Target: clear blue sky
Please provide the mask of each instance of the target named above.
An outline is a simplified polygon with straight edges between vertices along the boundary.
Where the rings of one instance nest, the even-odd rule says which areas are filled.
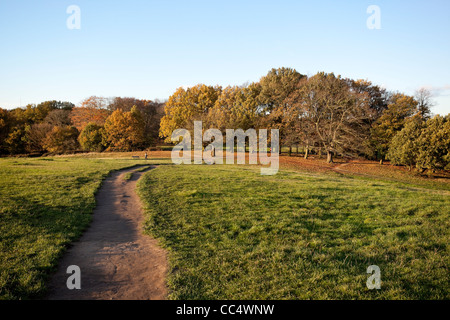
[[[349,0],[345,1],[229,0],[225,1],[205,0],[129,0],[125,1],[77,0],[0,0],[0,107],[9,108],[52,99],[70,101],[77,104],[84,98],[92,95],[105,96],[131,96],[150,99],[166,99],[180,86],[191,86],[198,83],[230,85],[256,81],[273,67],[292,67],[304,74],[312,75],[319,71],[332,72],[346,77],[367,79],[390,90],[397,90],[410,94],[423,85],[434,90],[437,106],[431,111],[443,114],[450,113],[450,1]],[[81,30],[69,30],[65,24],[69,15],[65,12],[69,5],[78,5],[81,10]],[[369,30],[365,22],[370,15],[366,13],[367,7],[373,4],[381,8],[381,30]]]

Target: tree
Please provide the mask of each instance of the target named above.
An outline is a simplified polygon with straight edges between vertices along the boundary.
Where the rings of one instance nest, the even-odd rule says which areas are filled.
[[[77,139],[80,132],[74,127],[70,126],[59,127],[61,126],[56,126],[49,132],[43,141],[43,148],[48,151],[52,153],[58,154],[62,154],[72,152],[77,150],[79,146]]]
[[[75,106],[73,103],[69,102],[64,102],[53,100],[49,101],[46,101],[41,103],[37,105],[37,108],[42,108],[48,111],[49,112],[53,110],[58,110],[56,109],[63,110],[68,110],[68,111],[72,110]]]
[[[56,109],[49,112],[49,113],[43,121],[43,122],[51,125],[52,126],[61,126],[59,127],[68,126],[72,124],[72,122],[70,116],[71,112],[67,109]]]
[[[404,165],[408,166],[411,171],[412,166],[416,166],[419,149],[418,139],[421,134],[421,131],[425,124],[421,118],[417,117],[412,117],[407,120],[402,130],[401,130],[395,134],[390,143],[388,151],[386,157],[390,160],[392,164],[397,165]]]
[[[112,112],[118,109],[119,109],[126,112],[129,111],[135,106],[140,110],[147,102],[147,100],[142,100],[131,97],[114,97],[111,101],[111,103],[106,108]]]
[[[408,119],[403,129],[396,134],[391,142],[387,156],[393,164],[400,165],[407,165],[410,169],[415,166],[422,171],[426,169],[436,170],[437,169],[444,169],[450,165],[450,115],[443,117],[438,115],[425,121],[419,113]]]
[[[146,144],[150,146],[150,142],[156,143],[159,137],[160,123],[162,117],[164,113],[164,103],[158,101],[144,100],[128,97],[123,98],[121,97],[115,97],[109,105],[107,109],[112,112],[118,109],[125,111],[130,111],[134,105],[136,106],[138,111],[140,112],[144,121],[145,127],[144,129],[145,135],[148,140]]]
[[[371,81],[361,79],[355,80],[349,79],[345,79],[350,86],[352,91],[359,93],[365,93],[368,95],[370,108],[373,110],[372,115],[367,121],[371,126],[380,118],[383,113],[388,107],[389,102],[392,94],[384,89],[376,85],[373,85]],[[366,144],[367,146],[365,154],[371,158],[376,158],[378,153],[378,149],[371,140],[366,140]]]
[[[106,120],[103,133],[103,142],[105,146],[108,146],[107,151],[131,151],[143,148],[145,142],[144,129],[144,122],[140,113],[135,106],[130,112],[123,112],[122,110],[118,109],[111,114]]]
[[[210,128],[216,128],[221,130],[230,129],[241,129],[245,130],[257,127],[258,111],[258,103],[257,99],[260,92],[260,86],[254,83],[248,86],[244,87],[235,86],[233,87],[230,86],[223,89],[220,94],[214,105],[214,107],[209,109],[208,116],[206,122],[205,127]]]
[[[381,116],[373,124],[371,130],[371,138],[370,143],[372,147],[377,153],[379,158],[384,159],[389,148],[390,142],[397,132],[403,129],[406,119],[416,114],[418,102],[412,97],[401,93],[397,93],[392,95],[390,102],[387,109],[383,111]]]
[[[145,127],[144,130],[147,141],[146,143],[149,145],[151,144],[156,145],[158,142],[161,143],[159,135],[160,127],[160,123],[164,113],[165,102],[153,101],[149,101],[145,100],[145,104],[140,108],[137,109],[141,112]]]
[[[260,118],[259,117],[260,122],[259,126],[270,129],[278,129],[280,134],[279,137],[281,141],[281,144],[289,144],[296,143],[297,137],[291,126],[286,123],[286,115],[291,115],[291,113],[288,97],[297,89],[298,85],[305,77],[294,69],[282,67],[284,68],[272,69],[270,70],[267,75],[261,78],[259,83],[261,88],[258,98]]]
[[[197,120],[206,120],[210,109],[213,108],[221,92],[221,87],[216,86],[216,87],[199,84],[199,85],[186,89],[180,87],[176,91],[169,99],[165,106],[164,112],[165,113],[161,120],[160,129],[160,137],[165,139],[166,142],[170,143],[172,132],[176,129],[183,128],[192,131],[190,135],[193,135],[193,122]]]
[[[99,152],[103,151],[104,147],[102,143],[103,132],[104,130],[103,126],[100,126],[94,123],[88,123],[81,132],[78,139],[79,143],[83,150],[88,151]]]
[[[316,129],[314,124],[309,117],[303,104],[305,101],[305,95],[304,86],[309,81],[306,77],[297,83],[296,89],[285,99],[284,107],[273,110],[273,117],[282,119],[278,124],[283,141],[290,144],[303,144],[305,152],[304,159],[308,158],[310,149],[315,145],[317,145],[319,140],[316,133]]]
[[[420,115],[426,120],[430,118],[431,114],[431,110],[430,109],[434,104],[432,100],[432,95],[430,91],[425,88],[420,88],[420,89],[416,91],[414,97],[418,104],[417,106],[417,110]]]
[[[46,141],[47,135],[51,132],[53,128],[50,124],[44,123],[38,123],[31,125],[26,125],[25,130],[26,134],[24,138],[26,142],[26,147],[25,147],[28,152],[44,152],[47,150],[45,144],[46,146]]]
[[[321,72],[310,78],[298,88],[298,92],[290,99],[295,117],[299,119],[299,124],[306,124],[303,128],[299,125],[298,127],[309,131],[304,132],[304,136],[313,137],[318,144],[327,152],[327,162],[333,162],[333,155],[338,152],[344,154],[350,153],[355,154],[359,153],[364,147],[364,141],[367,136],[368,128],[367,120],[371,117],[372,112],[367,94],[354,92],[349,86],[340,76],[336,77],[333,73],[329,74]]]
[[[432,118],[427,120],[425,126],[422,130],[421,134],[418,138],[417,145],[417,167],[421,169],[429,169],[433,170],[438,169],[450,169],[450,113],[445,117],[437,115]]]
[[[381,115],[383,111],[387,109],[390,97],[390,93],[385,89],[378,86],[367,80],[360,79],[356,80],[350,79],[344,79],[348,83],[352,90],[358,93],[367,93],[369,98],[369,102],[370,108],[374,110],[373,117],[372,121],[377,120]]]
[[[53,100],[43,102],[37,105],[30,104],[23,108],[16,108],[8,112],[9,122],[9,133],[4,142],[4,147],[9,153],[14,154],[28,152],[44,152],[43,140],[54,126],[63,126],[71,124],[68,116],[73,105],[69,102],[62,102]]]
[[[5,147],[7,151],[11,154],[18,154],[25,153],[26,151],[26,144],[27,146],[26,137],[27,132],[25,126],[17,126],[12,129],[5,141]]]
[[[10,133],[11,125],[10,117],[7,110],[0,108],[0,154],[6,153],[7,152],[6,145],[5,141],[9,134]]]
[[[264,111],[270,113],[275,108],[283,106],[287,98],[296,88],[299,81],[305,77],[294,69],[282,67],[284,68],[271,69],[268,74],[260,79],[261,90],[258,99]]]
[[[23,113],[19,112],[18,113],[18,120],[27,124],[34,124],[41,123],[45,118],[52,109],[52,105],[48,104],[42,103],[38,106],[37,106],[33,104],[28,104],[25,109]]]
[[[21,110],[21,108],[16,109],[16,117],[19,122],[30,124],[42,123],[49,113],[54,110],[67,110],[69,111],[73,109],[74,105],[69,102],[64,102],[53,100],[51,101],[45,101],[37,105],[32,104],[28,104],[25,109],[26,110]]]
[[[77,129],[81,131],[89,123],[94,123],[98,125],[103,126],[107,118],[110,116],[111,112],[105,109],[100,109],[85,107],[77,107],[72,110],[70,114],[70,118],[72,123]]]
[[[106,109],[108,106],[110,102],[107,98],[104,97],[92,96],[85,99],[80,103],[80,107],[84,108],[95,109]]]

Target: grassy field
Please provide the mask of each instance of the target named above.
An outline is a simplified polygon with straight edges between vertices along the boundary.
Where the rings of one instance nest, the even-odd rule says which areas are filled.
[[[158,237],[169,252],[171,268],[168,282],[173,299],[398,299],[449,299],[449,227],[450,199],[446,183],[442,189],[421,184],[382,180],[371,177],[346,175],[316,168],[321,162],[300,162],[296,159],[295,166],[304,172],[283,170],[274,176],[260,176],[258,168],[250,166],[181,166],[163,165],[146,173],[139,183],[139,191],[147,210],[147,232]],[[25,299],[42,297],[46,289],[46,281],[68,244],[78,238],[89,223],[95,203],[95,192],[110,171],[141,164],[170,164],[165,152],[158,152],[149,160],[130,160],[131,153],[93,154],[30,159],[24,158],[0,158],[0,299]],[[372,292],[366,288],[366,269],[371,263],[381,267],[382,290]]]
[[[421,188],[411,188],[408,184],[363,177],[344,176],[336,173],[306,173],[283,171],[274,176],[261,176],[258,169],[247,166],[162,166],[147,173],[139,182],[139,194],[145,203],[147,214],[146,231],[158,238],[169,251],[171,270],[168,281],[172,299],[449,299],[449,228],[450,198],[447,191]],[[374,264],[381,268],[382,290],[367,290],[367,267]]]
[[[39,297],[45,292],[47,276],[55,267],[59,258],[68,244],[79,237],[91,220],[91,214],[95,205],[95,193],[104,177],[111,171],[143,163],[148,164],[152,161],[136,161],[124,159],[88,159],[80,157],[55,157],[53,158],[21,159],[0,159],[0,299],[22,299]]]

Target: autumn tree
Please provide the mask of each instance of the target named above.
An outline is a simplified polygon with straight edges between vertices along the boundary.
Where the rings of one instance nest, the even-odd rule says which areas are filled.
[[[319,138],[317,138],[315,125],[313,123],[307,116],[306,110],[303,106],[305,92],[303,86],[309,81],[306,77],[297,83],[295,90],[285,99],[283,108],[278,108],[273,111],[274,117],[280,119],[278,126],[284,139],[283,141],[288,144],[302,144],[305,152],[304,157],[306,159],[308,158],[310,149],[315,145],[318,145]]]
[[[110,100],[108,98],[95,96],[92,96],[85,99],[80,103],[80,107],[82,108],[95,109],[107,109],[108,105],[110,104]]]
[[[65,101],[49,100],[51,101],[45,101],[37,105],[38,110],[40,108],[47,110],[49,112],[53,110],[68,110],[68,111],[72,110],[75,106],[73,103]]]
[[[4,142],[5,149],[11,154],[21,154],[26,152],[27,140],[26,141],[27,127],[25,126],[17,126],[12,128]]]
[[[19,108],[14,112],[16,117],[18,121],[23,122],[29,124],[33,124],[42,122],[52,110],[67,110],[69,111],[73,109],[74,105],[69,102],[64,102],[53,100],[50,101],[45,101],[36,105],[32,104],[28,104],[24,109]]]
[[[50,111],[54,110],[51,104],[42,103],[37,106],[33,104],[28,104],[23,112],[18,111],[17,119],[20,121],[30,125],[39,123],[43,121]]]
[[[25,131],[26,133],[24,138],[26,142],[26,146],[25,147],[26,151],[31,152],[46,152],[46,139],[48,135],[52,130],[54,128],[50,124],[46,123],[37,123],[35,124],[25,126]]]
[[[291,113],[288,97],[297,89],[298,85],[305,76],[296,71],[294,68],[284,68],[271,69],[266,76],[261,78],[259,84],[261,88],[258,98],[259,111],[261,115],[259,119],[259,126],[270,129],[279,129],[281,144],[292,144],[298,142],[298,136],[290,125],[286,123],[287,115],[290,115]]]
[[[373,117],[368,120],[374,121],[378,119],[381,115],[388,107],[390,97],[391,93],[377,85],[374,85],[371,81],[360,79],[355,80],[351,79],[344,79],[348,84],[350,86],[351,90],[361,94],[366,93],[368,97],[368,101],[370,108],[375,112],[371,112]]]
[[[284,68],[272,69],[270,70],[267,75],[261,78],[259,83],[261,87],[259,96],[258,97],[258,101],[265,112],[270,113],[275,108],[283,106],[287,98],[296,88],[299,81],[305,77],[294,69],[282,67]]]
[[[62,144],[57,140],[66,135],[69,130],[70,129],[62,130],[62,128],[70,127],[71,123],[70,114],[72,106],[65,103],[54,101],[48,101],[40,104],[35,107],[34,114],[28,107],[25,114],[32,117],[26,121],[25,128],[26,133],[22,140],[26,142],[26,150],[29,152],[41,152],[50,151],[48,147],[52,148],[52,152],[59,153],[66,147],[58,145]],[[48,140],[49,136],[53,136],[52,140]],[[60,128],[56,131],[52,130],[55,128]],[[52,145],[56,142],[55,146]]]
[[[70,126],[72,123],[70,116],[71,112],[69,109],[56,109],[49,112],[49,113],[43,121],[43,122],[48,124],[52,126],[59,126],[61,127],[66,126]]]
[[[79,132],[75,127],[69,126],[56,126],[52,128],[52,129],[43,140],[42,143],[43,149],[55,154],[62,154],[76,151],[80,147],[77,140]]]
[[[367,119],[370,118],[372,111],[370,107],[367,94],[358,93],[351,90],[348,84],[339,76],[336,77],[333,73],[329,74],[321,72],[312,77],[308,78],[305,83],[300,86],[294,98],[290,102],[295,109],[299,122],[305,124],[302,130],[309,130],[303,133],[306,136],[313,137],[316,141],[327,153],[327,162],[333,162],[333,155],[336,153],[349,154],[357,154],[361,152],[364,147],[364,141],[367,136],[368,128]]]
[[[112,112],[119,109],[123,111],[131,111],[131,110],[135,105],[139,111],[140,109],[141,111],[142,107],[148,102],[146,100],[142,100],[132,97],[115,97],[111,99],[111,101],[107,107],[107,109],[111,111]]]
[[[419,113],[414,116],[409,118],[402,129],[394,136],[390,144],[387,156],[391,161],[392,164],[408,166],[410,170],[414,165],[422,172],[427,169],[435,170],[448,168],[450,164],[450,115],[443,117],[438,115],[425,121]]]
[[[134,106],[130,112],[123,112],[122,110],[118,109],[111,114],[106,120],[103,133],[103,142],[105,146],[108,146],[107,151],[130,151],[142,149],[145,144],[146,140],[144,133],[144,122],[141,113]]]
[[[182,128],[193,131],[194,121],[199,120],[203,121],[207,119],[209,110],[213,108],[221,92],[221,87],[216,86],[216,87],[199,84],[199,85],[186,89],[179,87],[176,91],[169,99],[165,106],[164,115],[161,120],[160,129],[160,137],[165,139],[166,142],[170,143],[172,133],[175,129]]]
[[[236,86],[224,88],[221,92],[213,107],[209,109],[207,119],[205,122],[205,127],[210,128],[216,128],[221,130],[230,129],[241,129],[246,130],[250,128],[256,128],[259,115],[258,110],[259,105],[257,99],[260,93],[260,88],[259,84],[254,83],[244,87]]]
[[[149,142],[151,141],[155,144],[159,137],[159,132],[161,119],[164,114],[164,103],[157,101],[147,100],[143,100],[130,97],[115,97],[108,106],[108,110],[112,112],[118,109],[125,111],[130,111],[134,105],[141,114],[144,122],[144,128],[145,136],[148,137]]]
[[[419,88],[415,93],[414,97],[417,102],[417,112],[426,120],[430,118],[431,114],[431,108],[434,104],[432,100],[432,96],[431,91],[425,88]]]
[[[417,102],[413,97],[399,93],[395,93],[391,98],[387,108],[372,126],[370,142],[372,147],[377,153],[379,158],[384,159],[392,139],[396,133],[403,129],[406,120],[417,113]]]
[[[0,144],[2,152],[7,151],[12,154],[31,152],[44,152],[43,140],[54,126],[66,126],[70,124],[70,120],[68,116],[74,105],[69,102],[63,102],[54,100],[50,100],[37,104],[29,104],[24,108],[18,108],[7,111],[7,120],[8,132],[6,137],[3,137]]]
[[[421,134],[422,129],[425,125],[424,121],[418,117],[410,117],[405,123],[403,129],[396,133],[390,142],[388,151],[386,157],[390,160],[392,164],[397,165],[404,165],[408,166],[410,170],[417,162],[418,153],[419,149],[419,138]]]
[[[5,140],[6,140],[10,132],[11,126],[11,122],[10,117],[7,110],[0,108],[0,154],[3,154],[7,152]]]
[[[164,115],[164,111],[165,103],[158,101],[153,101],[145,100],[145,104],[140,108],[137,109],[141,112],[144,123],[144,127],[145,134],[148,139],[148,143],[155,145],[164,141],[160,140],[159,133],[161,120]]]
[[[418,137],[416,153],[417,151],[417,162],[416,164],[419,169],[429,169],[433,170],[440,169],[450,169],[450,114],[444,117],[437,115],[432,118],[427,120],[426,124],[422,130],[421,135]]]
[[[25,153],[29,149],[27,146],[27,133],[33,124],[37,124],[43,121],[43,120],[47,115],[52,110],[45,105],[47,104],[40,104],[39,108],[33,104],[29,104],[24,108],[17,108],[13,109],[8,112],[10,126],[9,133],[4,142],[5,148],[12,154]]]
[[[106,119],[110,116],[111,112],[106,109],[100,109],[88,107],[77,107],[72,110],[70,114],[70,118],[72,123],[77,129],[81,131],[89,123],[94,123],[100,126],[104,125]]]
[[[82,149],[86,151],[99,152],[103,151],[104,147],[102,142],[103,132],[104,128],[94,123],[88,123],[81,132],[79,136],[78,140]]]

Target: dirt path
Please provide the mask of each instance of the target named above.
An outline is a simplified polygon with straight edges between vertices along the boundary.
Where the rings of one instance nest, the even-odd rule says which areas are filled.
[[[134,300],[165,299],[167,292],[165,284],[165,278],[167,271],[167,259],[166,252],[158,246],[157,241],[142,233],[142,227],[143,215],[140,201],[135,191],[137,181],[144,172],[135,172],[130,180],[124,180],[124,175],[137,169],[133,168],[115,172],[105,179],[96,197],[97,204],[90,227],[83,235],[66,253],[60,262],[58,269],[50,281],[48,299],[53,299],[63,300],[67,299]],[[68,290],[66,283],[69,276],[66,272],[69,265],[78,265],[81,270],[81,289]]]

